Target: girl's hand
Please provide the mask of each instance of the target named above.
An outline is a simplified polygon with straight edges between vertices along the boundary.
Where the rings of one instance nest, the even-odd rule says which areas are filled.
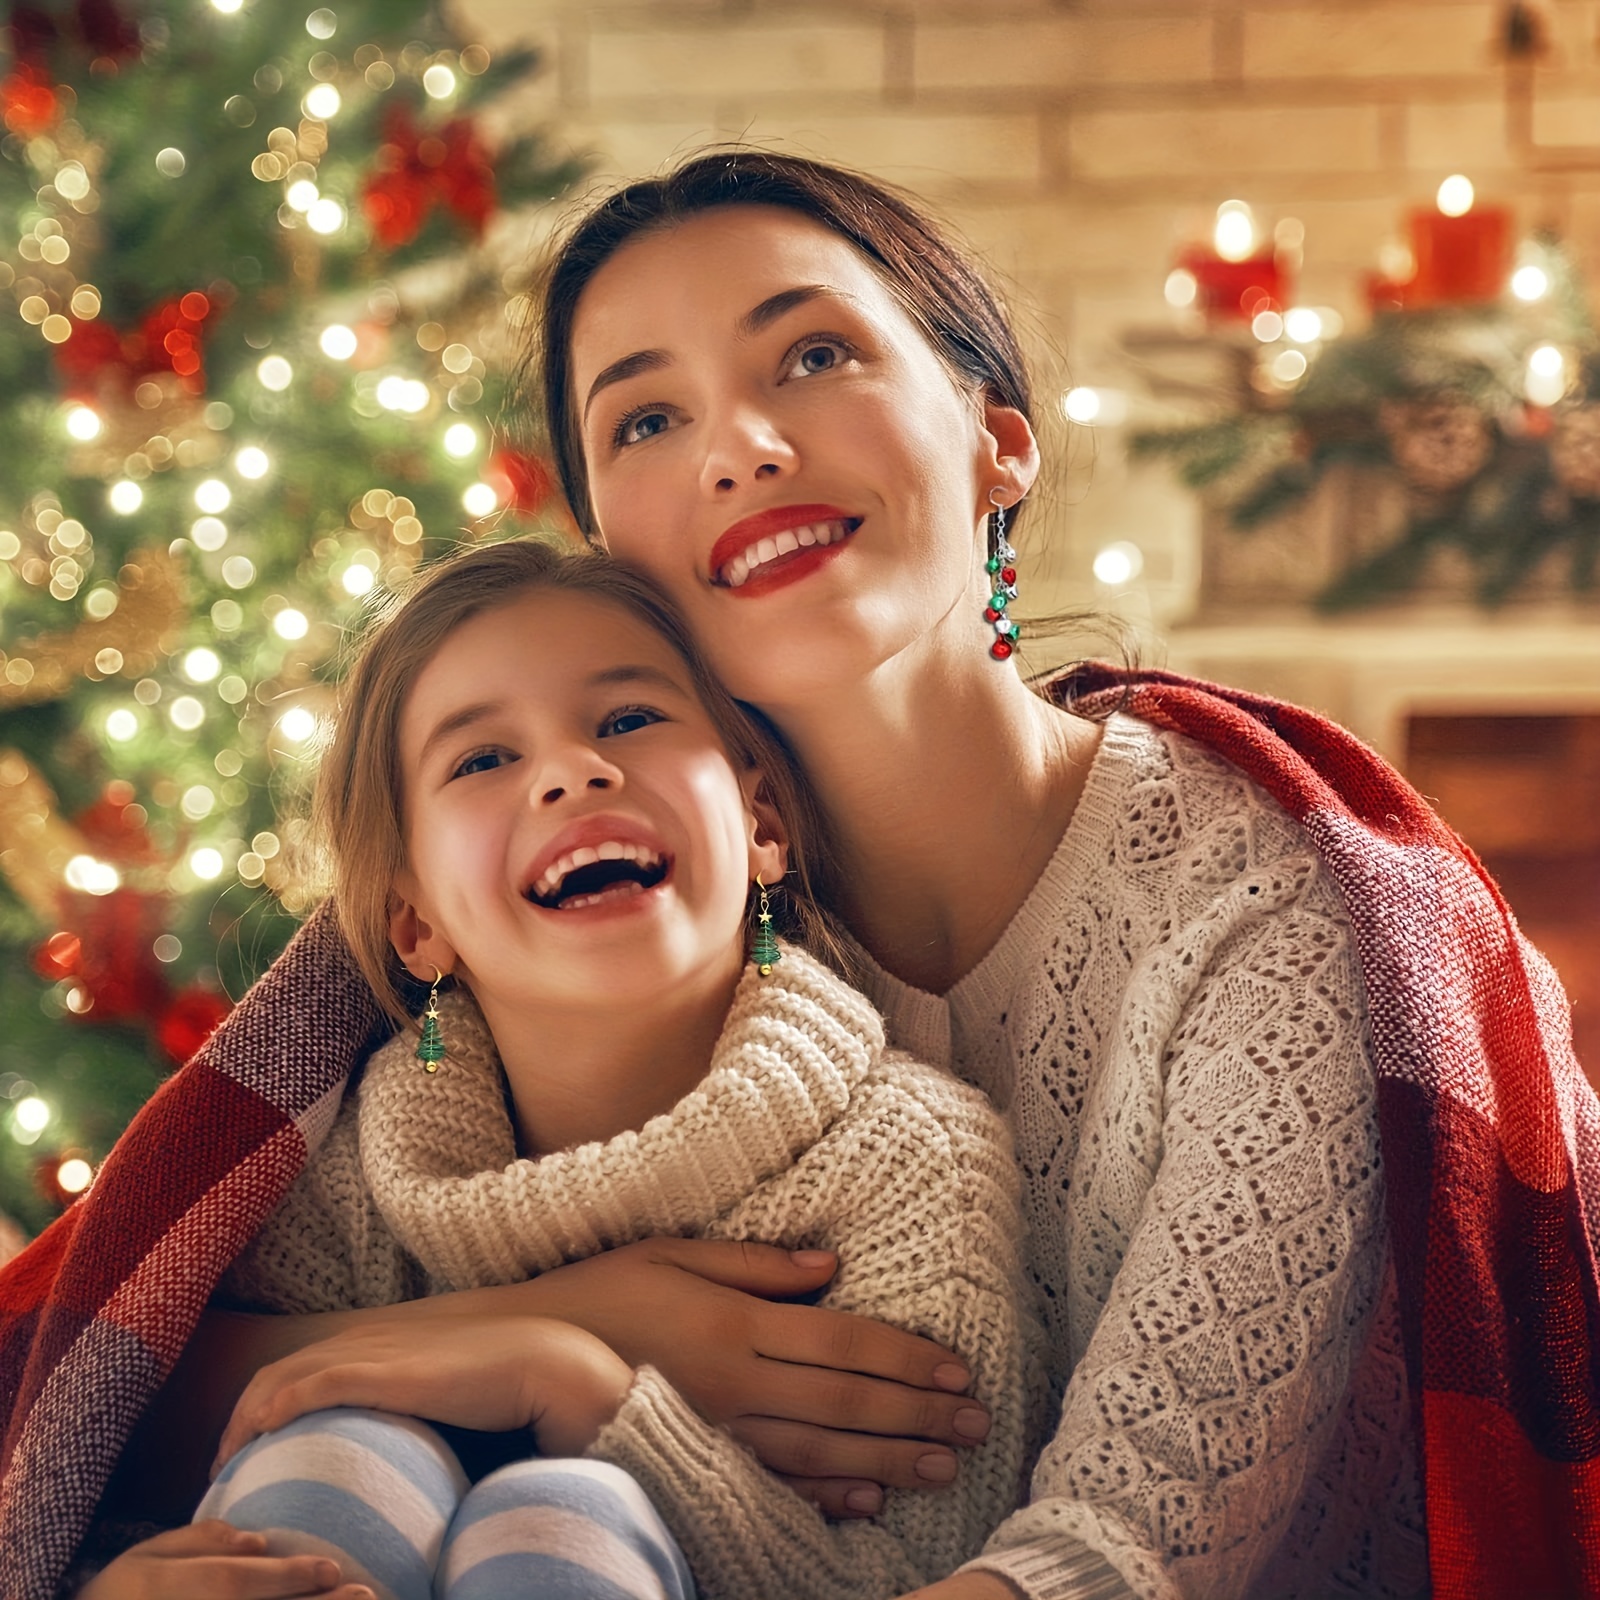
[[[984,1572],[965,1572],[955,1574],[932,1585],[923,1587],[904,1596],[900,1600],[1019,1600],[1021,1592],[1004,1579],[995,1574]]]
[[[281,1558],[265,1556],[266,1539],[259,1533],[235,1529],[225,1522],[212,1520],[158,1534],[126,1551],[80,1590],[78,1600],[278,1600],[282,1597],[316,1597],[320,1600],[375,1600],[369,1587],[343,1584],[338,1563],[322,1557],[304,1556]]]
[[[970,1374],[958,1358],[938,1345],[875,1321],[814,1306],[774,1303],[823,1288],[837,1266],[833,1255],[734,1242],[661,1238],[621,1247],[560,1269],[524,1287],[539,1294],[544,1309],[588,1328],[632,1365],[653,1364],[706,1419],[723,1426],[804,1496],[835,1517],[871,1516],[882,1508],[882,1486],[938,1489],[956,1477],[955,1447],[975,1445],[987,1434],[989,1419],[978,1403],[964,1396]]]
[[[213,1474],[255,1436],[278,1429],[305,1413],[340,1406],[365,1407],[492,1433],[531,1427],[543,1454],[579,1456],[615,1414],[633,1380],[633,1369],[595,1336],[574,1325],[542,1316],[495,1316],[458,1308],[418,1325],[383,1322],[346,1329],[260,1369],[241,1395],[219,1445]]]

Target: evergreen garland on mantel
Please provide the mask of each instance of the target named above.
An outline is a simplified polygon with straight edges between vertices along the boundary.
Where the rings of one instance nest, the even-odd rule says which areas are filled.
[[[1317,598],[1323,611],[1349,610],[1416,589],[1436,555],[1452,549],[1471,566],[1478,602],[1490,608],[1511,599],[1546,562],[1554,562],[1573,594],[1593,594],[1600,574],[1600,345],[1569,261],[1546,239],[1541,259],[1551,288],[1539,303],[1382,311],[1367,333],[1324,343],[1296,388],[1276,393],[1242,385],[1223,415],[1192,426],[1137,432],[1130,441],[1135,456],[1174,459],[1183,480],[1219,504],[1242,536],[1305,500],[1337,463],[1353,463],[1400,480],[1409,512],[1399,538],[1348,567]],[[1562,352],[1567,390],[1553,405],[1535,405],[1526,398],[1530,354],[1546,344]]]

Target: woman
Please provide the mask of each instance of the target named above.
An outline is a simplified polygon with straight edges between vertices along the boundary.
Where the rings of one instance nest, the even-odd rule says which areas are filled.
[[[1088,673],[1035,697],[1005,657],[1006,541],[1039,468],[1021,359],[996,303],[966,261],[913,208],[850,174],[766,154],[706,156],[602,204],[566,241],[550,282],[541,356],[556,459],[579,526],[675,597],[733,691],[768,713],[821,793],[841,870],[835,894],[897,1042],[972,1076],[1011,1119],[1027,1189],[1028,1251],[1052,1343],[1062,1420],[1021,1509],[975,1565],[921,1593],[943,1600],[1104,1595],[1402,1593],[1471,1593],[1595,1572],[1593,1527],[1560,1508],[1583,1500],[1595,1434],[1588,1350],[1595,1277],[1576,1149],[1595,1149],[1596,1108],[1572,1061],[1559,994],[1449,834],[1383,765],[1314,717],[1173,682]],[[193,1407],[208,1383],[219,1414],[253,1370],[241,1410],[266,1427],[311,1404],[371,1403],[351,1374],[381,1367],[383,1405],[407,1412],[419,1333],[436,1342],[456,1316],[562,1315],[667,1374],[697,1406],[836,1514],[875,1512],[881,1485],[936,1484],[958,1469],[961,1370],[949,1354],[857,1320],[776,1301],[817,1287],[804,1264],[672,1240],[628,1249],[509,1289],[313,1324],[206,1322],[166,1392]],[[369,1047],[375,1020],[321,918],[265,982],[338,1019],[350,1065]],[[291,1058],[248,1001],[203,1057],[232,1083]],[[13,1438],[49,1437],[28,1419],[87,1315],[58,1308],[59,1336],[38,1336]],[[112,1247],[90,1212],[55,1249],[64,1268]],[[284,1125],[315,1121],[310,1099],[277,1095]],[[1425,1535],[1416,1448],[1426,1435],[1429,1494]],[[1058,704],[1091,688],[1099,722]],[[1477,1427],[1493,1446],[1474,1458],[1454,1445]],[[125,1253],[101,1272],[109,1287],[137,1270]],[[1451,1188],[1464,1169],[1478,1180],[1466,1207]]]

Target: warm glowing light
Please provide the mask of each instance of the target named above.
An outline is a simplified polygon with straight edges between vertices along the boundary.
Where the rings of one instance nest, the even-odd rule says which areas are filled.
[[[1291,340],[1299,344],[1312,344],[1322,338],[1324,329],[1322,316],[1316,310],[1306,307],[1292,308],[1283,316],[1283,330]]]
[[[1531,352],[1528,358],[1529,372],[1542,377],[1555,377],[1561,373],[1565,364],[1563,353],[1554,345],[1543,345]]]
[[[309,179],[300,179],[290,185],[285,194],[286,203],[296,211],[304,213],[309,211],[320,197],[320,192],[316,184]]]
[[[1284,319],[1278,312],[1269,309],[1258,312],[1252,320],[1251,329],[1254,336],[1259,342],[1272,343],[1282,337],[1284,330]]]
[[[446,99],[455,91],[457,80],[451,69],[441,63],[435,63],[425,70],[422,80],[425,90],[430,97],[437,99]]]
[[[115,867],[88,855],[80,855],[72,857],[65,868],[64,879],[69,887],[97,896],[109,895],[120,886],[120,875]]]
[[[1093,424],[1102,414],[1102,400],[1100,394],[1091,387],[1075,387],[1065,394],[1062,401],[1062,410],[1071,421],[1086,425]]]
[[[244,556],[234,556],[227,559],[222,565],[221,574],[224,582],[231,588],[238,590],[244,589],[255,581],[256,571],[252,562]]]
[[[152,950],[157,959],[165,964],[170,964],[181,957],[183,947],[181,941],[173,935],[163,933],[154,940]]]
[[[380,406],[389,410],[415,414],[425,409],[429,403],[430,393],[428,386],[419,380],[409,379],[391,373],[377,384],[376,397]]]
[[[477,450],[479,442],[477,431],[468,423],[458,422],[446,429],[443,438],[443,445],[446,452],[454,458],[464,458],[471,455]]]
[[[1214,231],[1214,243],[1218,255],[1229,261],[1243,261],[1253,253],[1256,242],[1256,227],[1250,207],[1243,202],[1231,200],[1219,205]]]
[[[1138,577],[1143,567],[1143,554],[1138,546],[1128,541],[1120,541],[1102,548],[1093,559],[1093,571],[1096,579],[1110,587],[1118,587],[1128,584]]]
[[[1185,308],[1193,305],[1198,295],[1198,282],[1193,273],[1182,268],[1171,271],[1165,280],[1164,295],[1167,303],[1177,308]]]
[[[358,347],[358,339],[353,330],[346,325],[334,324],[324,329],[319,340],[320,347],[325,355],[332,359],[340,361],[348,360],[355,352]]]
[[[1563,352],[1554,345],[1542,345],[1532,351],[1527,360],[1527,368],[1524,378],[1524,392],[1528,400],[1535,405],[1548,406],[1554,405],[1564,397],[1568,384],[1567,364]]]
[[[101,420],[97,413],[87,406],[78,405],[71,408],[67,413],[65,421],[66,430],[72,438],[81,442],[87,442],[96,438],[102,430]]]
[[[194,492],[194,500],[197,507],[203,512],[214,515],[224,511],[231,503],[231,491],[225,482],[215,478],[205,480],[197,486]]]
[[[374,586],[376,579],[370,568],[359,564],[352,564],[346,568],[341,576],[341,583],[346,592],[355,598],[368,594]]]
[[[219,851],[211,847],[202,847],[193,851],[188,858],[188,867],[195,877],[205,881],[211,881],[220,876],[224,866],[223,857]]]
[[[155,164],[159,172],[165,177],[176,178],[182,175],[186,169],[187,162],[184,153],[176,147],[166,147],[156,154]]]
[[[210,0],[211,5],[220,13],[230,15],[237,13],[241,8],[242,0]]]
[[[196,697],[186,695],[175,698],[169,707],[168,715],[173,725],[182,731],[191,732],[199,728],[205,720],[205,707]]]
[[[307,210],[307,222],[314,232],[324,235],[331,235],[343,227],[346,219],[345,209],[338,201],[328,197],[324,197],[315,201]]]
[[[196,647],[187,652],[183,659],[182,670],[191,682],[198,684],[211,682],[220,674],[221,660],[215,652],[205,647]]]
[[[270,469],[270,459],[263,450],[255,446],[246,446],[237,452],[234,458],[234,467],[241,477],[251,480],[257,480],[265,476]]]
[[[1514,297],[1525,302],[1534,302],[1544,297],[1550,288],[1549,275],[1538,265],[1528,265],[1518,269],[1513,275],[1510,286]]]
[[[285,608],[277,613],[272,622],[274,632],[281,638],[287,641],[297,641],[305,638],[309,630],[309,620],[303,612],[293,608]]]
[[[144,498],[142,489],[139,484],[129,479],[122,479],[113,484],[108,493],[108,501],[113,511],[122,515],[129,515],[139,510]]]
[[[1465,175],[1455,174],[1448,177],[1440,184],[1436,197],[1437,208],[1446,216],[1459,217],[1471,210],[1475,199],[1475,190],[1470,180]]]
[[[497,491],[490,485],[481,481],[469,486],[463,493],[462,503],[467,512],[474,517],[485,517],[497,509],[499,502]]]
[[[204,516],[197,519],[191,526],[189,536],[198,548],[210,552],[218,550],[226,543],[228,536],[228,528],[219,518],[212,516]]]
[[[263,359],[257,367],[258,380],[268,389],[277,392],[286,389],[293,380],[293,368],[283,356],[273,355]]]
[[[282,737],[288,742],[298,744],[311,737],[316,729],[316,716],[306,708],[297,706],[289,709],[280,717],[277,726]]]
[[[17,1126],[26,1132],[36,1134],[42,1131],[49,1123],[52,1117],[51,1109],[46,1102],[37,1096],[30,1095],[18,1101],[14,1109],[13,1114]]]
[[[338,90],[332,83],[317,83],[302,99],[302,109],[307,117],[326,122],[337,114],[343,102]]]
[[[208,785],[194,785],[185,790],[180,800],[180,807],[185,817],[192,821],[203,820],[215,808],[216,796]]]
[[[93,1175],[91,1165],[80,1157],[70,1157],[60,1163],[55,1176],[56,1185],[65,1193],[78,1194],[88,1187]],[[232,0],[236,8],[240,0]]]
[[[105,722],[105,730],[108,737],[115,742],[126,742],[135,737],[139,728],[139,721],[135,713],[126,708],[118,708],[109,713]]]
[[[308,15],[305,25],[307,31],[312,37],[322,40],[332,38],[337,29],[337,16],[330,8],[319,8]]]
[[[1283,351],[1273,359],[1270,370],[1274,380],[1286,386],[1296,383],[1303,377],[1308,368],[1307,357],[1299,350],[1290,349]]]
[[[68,161],[59,168],[53,181],[58,193],[61,197],[71,201],[83,200],[90,192],[90,181],[86,170],[80,162]]]

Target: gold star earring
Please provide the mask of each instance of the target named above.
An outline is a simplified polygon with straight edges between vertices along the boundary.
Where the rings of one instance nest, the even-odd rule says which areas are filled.
[[[772,931],[772,918],[768,893],[759,874],[755,880],[759,896],[757,929],[752,942],[751,957],[762,977],[769,977],[774,967],[783,957]]]
[[[423,1021],[421,1035],[415,1052],[416,1058],[422,1062],[427,1073],[436,1073],[439,1062],[445,1059],[446,1053],[437,1009],[439,990],[444,974],[435,966],[436,976],[431,988]]]

